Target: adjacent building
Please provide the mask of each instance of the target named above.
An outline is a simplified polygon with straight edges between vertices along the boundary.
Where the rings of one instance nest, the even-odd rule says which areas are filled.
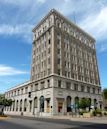
[[[13,102],[12,106],[5,109],[5,113],[10,114],[16,115],[37,116],[46,116],[62,114],[67,114],[67,112],[72,112],[77,107],[76,103],[82,98],[89,98],[92,107],[102,108],[102,103],[101,90],[100,81],[97,62],[95,46],[95,39],[76,25],[67,19],[61,14],[55,10],[53,8],[39,23],[32,31],[33,33],[32,53],[31,76],[29,81],[8,90],[4,95],[8,98],[12,98]]]

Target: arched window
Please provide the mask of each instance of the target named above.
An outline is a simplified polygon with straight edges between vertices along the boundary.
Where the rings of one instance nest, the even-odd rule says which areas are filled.
[[[71,112],[71,97],[69,96],[67,96],[67,101],[66,99],[67,103],[67,112]]]
[[[27,108],[27,99],[25,99],[24,102],[24,112],[26,112]]]
[[[44,112],[44,96],[41,96],[40,99],[40,112]]]
[[[75,108],[79,108],[79,97],[75,97]]]
[[[22,100],[20,100],[20,111],[22,111]]]

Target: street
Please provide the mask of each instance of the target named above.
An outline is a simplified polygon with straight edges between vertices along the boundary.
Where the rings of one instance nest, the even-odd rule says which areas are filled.
[[[107,124],[105,123],[100,123],[99,125],[98,121],[96,124],[95,122],[93,123],[89,121],[91,120],[87,121],[76,121],[70,120],[58,119],[42,118],[34,118],[36,119],[29,118],[25,118],[15,117],[11,118],[12,117],[5,119],[0,119],[0,129],[107,129]],[[99,122],[101,118],[102,122],[103,121],[101,117],[99,120],[98,118]]]

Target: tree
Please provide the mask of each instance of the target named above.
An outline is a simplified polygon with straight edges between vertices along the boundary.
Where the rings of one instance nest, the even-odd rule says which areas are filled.
[[[1,110],[0,108],[0,114],[3,114],[3,111],[6,106],[11,106],[12,104],[12,100],[10,99],[6,99],[4,95],[2,94],[0,94],[0,106]]]
[[[86,110],[87,107],[90,108],[91,104],[90,100],[87,98],[82,98],[79,102],[79,108]]]
[[[103,91],[103,95],[104,99],[107,99],[107,89],[104,89]]]

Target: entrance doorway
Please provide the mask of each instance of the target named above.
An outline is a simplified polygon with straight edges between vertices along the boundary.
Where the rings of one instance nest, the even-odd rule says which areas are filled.
[[[64,99],[63,98],[59,98],[57,99],[58,105],[58,113],[63,113],[63,107]]]

